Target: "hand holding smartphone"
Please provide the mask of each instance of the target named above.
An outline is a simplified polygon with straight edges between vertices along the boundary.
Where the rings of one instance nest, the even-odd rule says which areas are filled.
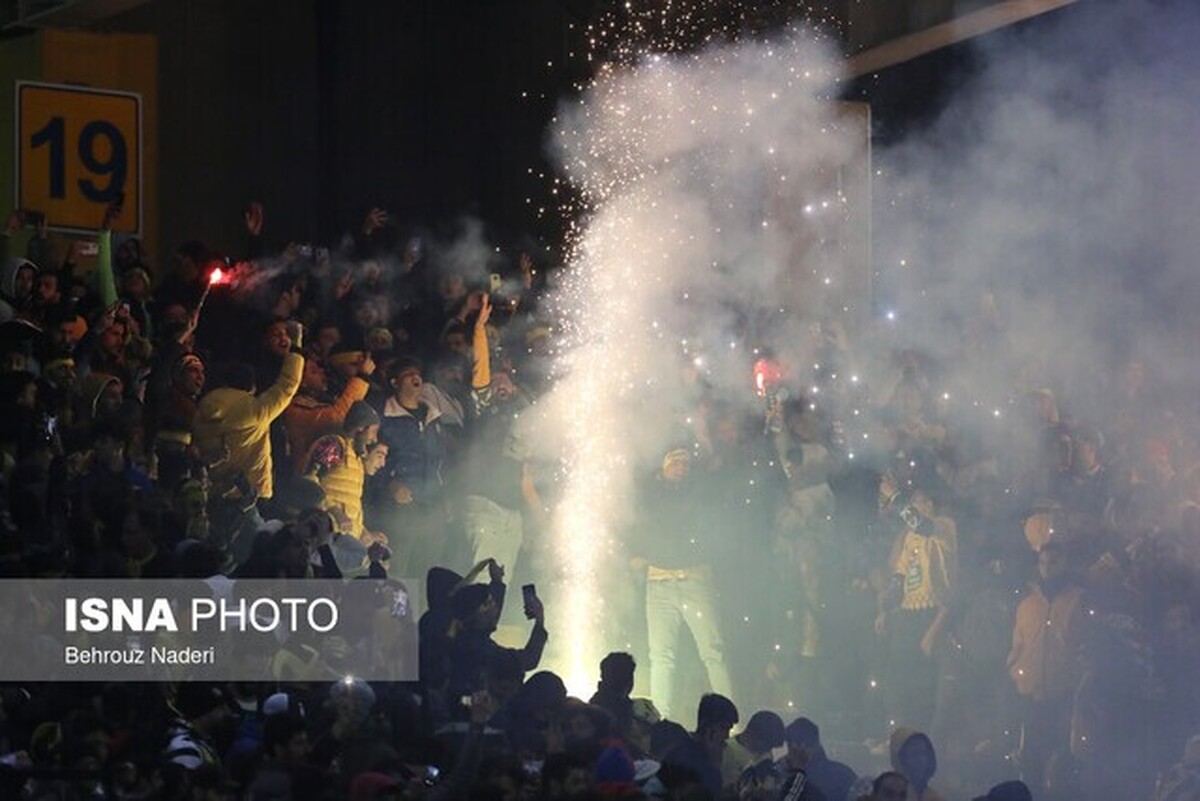
[[[544,612],[543,605],[536,593],[536,589],[533,583],[522,585],[522,591],[525,615],[528,619],[541,621]]]
[[[303,334],[304,331],[302,322],[292,319],[285,322],[285,327],[288,335],[294,347],[298,348],[302,348]]]

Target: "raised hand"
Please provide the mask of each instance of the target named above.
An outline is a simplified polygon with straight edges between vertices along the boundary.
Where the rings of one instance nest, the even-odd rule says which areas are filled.
[[[288,320],[286,324],[286,328],[288,336],[291,341],[291,345],[298,349],[303,349],[303,338],[304,326],[299,320]]]
[[[122,206],[116,203],[112,203],[106,207],[102,222],[100,227],[102,231],[110,231],[114,230],[122,214],[123,210]]]
[[[489,322],[492,311],[492,307],[489,294],[485,293],[481,294],[479,313],[475,324],[477,328],[483,328]]]
[[[368,353],[359,367],[359,374],[364,378],[369,377],[374,373],[377,368],[377,365],[372,356]]]
[[[533,620],[540,625],[544,625],[544,605],[540,598],[535,595],[530,597],[524,605],[524,610],[526,618]]]
[[[362,233],[366,236],[370,236],[376,231],[384,227],[388,221],[388,215],[386,210],[377,207],[373,207],[367,214],[362,225]]]
[[[529,253],[523,252],[519,255],[518,262],[518,266],[521,276],[522,285],[525,290],[532,289],[535,270],[533,260]]]
[[[490,557],[487,561],[487,567],[489,575],[489,580],[493,583],[500,583],[504,580],[505,572],[504,567]]]
[[[261,202],[257,201],[252,201],[244,213],[244,221],[249,234],[256,237],[260,235],[264,224],[264,208]]]

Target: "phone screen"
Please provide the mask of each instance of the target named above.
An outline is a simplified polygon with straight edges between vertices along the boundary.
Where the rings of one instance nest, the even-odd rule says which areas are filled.
[[[529,604],[532,600],[536,599],[536,589],[534,584],[525,584],[522,588],[523,600],[525,604]]]

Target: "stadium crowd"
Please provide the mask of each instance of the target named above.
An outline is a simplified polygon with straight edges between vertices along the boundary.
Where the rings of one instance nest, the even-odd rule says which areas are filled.
[[[253,684],[10,684],[0,692],[0,797],[35,799],[583,799],[607,797],[929,801],[942,798],[1173,799],[1200,797],[1200,702],[1190,683],[1200,662],[1194,584],[1200,561],[1200,440],[1185,408],[1167,404],[1137,360],[1086,387],[1063,385],[1053,357],[1006,382],[1003,422],[981,427],[948,402],[961,370],[822,320],[808,342],[769,342],[780,365],[817,365],[812,379],[768,364],[752,404],[718,397],[688,359],[679,359],[682,431],[642,490],[614,575],[604,578],[614,617],[633,643],[603,658],[591,699],[574,698],[542,659],[556,633],[536,592],[509,594],[510,579],[555,580],[544,557],[555,472],[531,451],[521,415],[553,387],[554,313],[545,302],[547,267],[524,252],[503,267],[442,263],[377,208],[332,248],[293,244],[270,256],[263,245],[265,210],[255,202],[244,212],[246,251],[226,257],[195,241],[179,246],[170,265],[151,266],[137,239],[112,234],[122,210],[111,207],[98,232],[95,258],[12,215],[3,234],[0,317],[0,575],[12,578],[333,578],[380,582],[424,578],[418,681],[369,682],[337,676],[336,664],[282,652]],[[1012,363],[1002,316],[985,311],[963,321],[958,366]],[[1072,416],[1069,403],[1086,391],[1107,399],[1095,420]],[[707,686],[691,721],[687,690]],[[524,642],[499,644],[501,621]],[[851,373],[873,361],[872,385]]]

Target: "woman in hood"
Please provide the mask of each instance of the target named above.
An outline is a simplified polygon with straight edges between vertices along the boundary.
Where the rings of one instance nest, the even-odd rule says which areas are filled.
[[[893,731],[890,740],[890,755],[893,769],[907,778],[909,782],[907,801],[942,801],[942,796],[928,784],[937,771],[937,757],[932,743],[927,735],[909,728],[899,727]]]

